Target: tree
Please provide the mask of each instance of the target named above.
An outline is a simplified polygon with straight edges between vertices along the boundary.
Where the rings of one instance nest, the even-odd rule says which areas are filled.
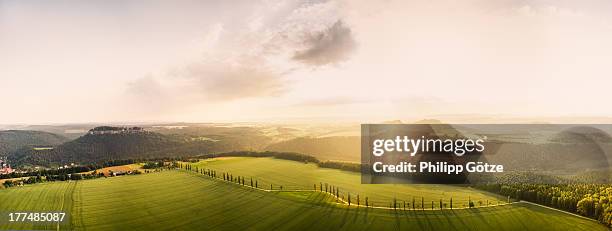
[[[591,217],[595,214],[595,205],[593,197],[591,195],[587,195],[586,197],[577,202],[577,212],[582,215],[584,216]]]
[[[348,202],[349,207],[351,204],[351,200],[350,193],[346,194],[349,196],[347,196]]]
[[[393,208],[396,209],[397,205],[397,201],[395,197],[394,196],[393,203]]]
[[[6,188],[15,186],[14,185],[14,181],[12,180],[6,180],[3,184],[3,186]]]

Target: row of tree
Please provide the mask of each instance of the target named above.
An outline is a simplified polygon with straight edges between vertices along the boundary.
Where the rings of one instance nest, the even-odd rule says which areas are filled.
[[[227,172],[222,172],[218,177],[216,170],[201,168],[192,164],[179,162],[174,164],[180,168],[185,170],[194,172],[214,178],[218,178],[228,182],[239,184],[245,186],[249,186],[253,188],[260,188],[260,184],[258,180],[251,177],[248,181],[244,176],[235,176],[234,174]],[[350,192],[346,192],[346,197],[341,191],[339,187],[326,183],[320,182],[319,185],[313,183],[313,190],[330,194],[335,197],[337,201],[341,200],[345,202],[349,205],[355,205],[359,206],[364,205],[367,207],[375,207],[374,203],[367,197],[363,198],[358,194],[352,194],[357,196],[352,196]],[[399,202],[395,197],[392,202],[388,205],[389,208],[398,209],[405,209],[412,207],[413,210],[420,209],[424,210],[426,207],[424,197],[421,197],[420,204],[417,203],[416,199],[413,196],[412,203],[404,201]],[[449,203],[444,202],[441,198],[437,204],[435,201],[431,201],[431,209],[453,209],[453,199],[451,196]],[[276,189],[283,190],[283,185],[277,185],[276,187],[271,183],[269,189],[272,190]],[[475,202],[468,198],[468,202],[467,206],[470,208],[476,207]],[[492,205],[487,199],[485,206]],[[483,206],[483,201],[478,201],[479,206]]]

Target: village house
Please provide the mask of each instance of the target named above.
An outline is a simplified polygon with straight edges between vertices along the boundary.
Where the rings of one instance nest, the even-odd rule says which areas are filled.
[[[10,163],[9,165],[6,159],[7,158],[4,158],[0,157],[0,175],[13,173],[15,170],[11,168]]]

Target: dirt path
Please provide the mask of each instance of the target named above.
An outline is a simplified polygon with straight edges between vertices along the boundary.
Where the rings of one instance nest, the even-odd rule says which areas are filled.
[[[596,220],[591,218],[586,217],[576,214],[566,211],[550,207],[527,201],[525,201],[521,200],[520,203],[523,203],[537,206],[560,212],[577,217],[589,220],[596,222],[600,222]]]

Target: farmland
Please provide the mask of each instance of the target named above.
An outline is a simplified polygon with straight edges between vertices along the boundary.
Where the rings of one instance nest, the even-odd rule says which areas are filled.
[[[79,181],[46,183],[10,189],[0,190],[0,211],[64,211],[70,214],[71,218],[69,222],[61,225],[59,229],[94,230],[120,229],[125,230],[179,229],[238,230],[250,229],[267,230],[273,229],[286,230],[340,229],[345,230],[394,230],[398,229],[443,230],[453,229],[462,230],[485,229],[512,230],[542,230],[546,229],[605,230],[604,226],[588,220],[541,207],[521,203],[517,204],[475,209],[432,211],[399,211],[365,208],[352,208],[327,202],[332,198],[326,194],[311,192],[267,192],[255,190],[188,172],[171,170],[158,173]],[[0,229],[55,229],[55,225],[9,224],[0,222]]]
[[[327,183],[339,188],[341,193],[350,192],[353,197],[358,194],[363,198],[367,197],[377,206],[384,205],[388,206],[395,199],[403,205],[403,202],[410,203],[415,199],[416,207],[420,207],[421,200],[424,200],[427,209],[434,200],[437,208],[440,199],[450,207],[450,199],[453,198],[453,207],[467,207],[470,199],[477,206],[484,205],[488,202],[494,204],[506,202],[507,198],[497,196],[497,195],[461,186],[439,185],[385,185],[381,184],[375,185],[361,184],[360,174],[335,169],[321,168],[314,164],[309,164],[293,161],[270,158],[229,157],[223,158],[206,159],[192,165],[200,168],[211,169],[221,172],[228,172],[236,176],[251,177],[264,187],[269,187],[271,183],[276,188],[282,186],[286,189],[296,188],[301,189],[313,189],[315,184],[318,185]]]

